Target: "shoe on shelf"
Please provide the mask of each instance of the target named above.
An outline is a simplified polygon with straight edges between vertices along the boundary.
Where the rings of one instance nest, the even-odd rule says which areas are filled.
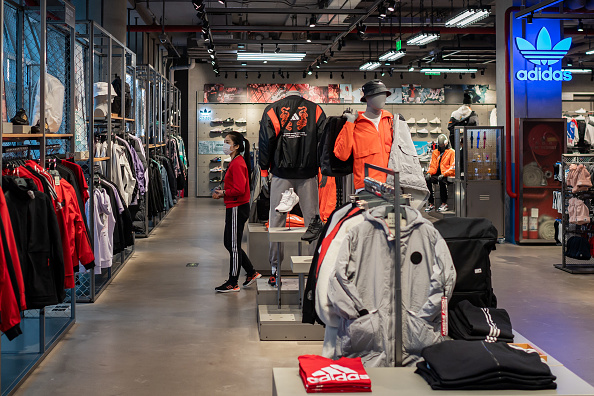
[[[212,173],[218,172],[222,172],[223,170],[223,168],[221,167],[217,167],[210,169],[210,172],[214,172]]]
[[[248,275],[246,276],[246,280],[243,284],[243,287],[248,287],[252,285],[258,279],[262,277],[262,276],[260,273],[256,272],[252,275]]]
[[[244,127],[240,127],[242,128],[238,128],[237,127],[236,132],[241,133],[246,133],[247,131],[248,130]]]
[[[415,118],[413,117],[412,117],[407,120],[406,121],[407,124],[415,124],[416,122]]]
[[[218,177],[214,178],[213,178],[209,180],[212,183],[218,183],[222,182],[222,179]]]
[[[583,108],[581,108],[577,110],[576,109],[575,113],[580,114],[586,114],[587,112],[587,110]]]
[[[444,203],[445,204],[441,204],[439,208],[436,210],[439,212],[444,212],[448,211],[448,205]]]
[[[410,133],[412,134],[416,134],[417,132],[417,128],[415,127],[411,127],[410,129]]]
[[[428,204],[425,209],[425,212],[430,212],[434,210],[435,210],[435,206],[432,204]]]
[[[228,118],[224,120],[223,123],[228,123],[232,124],[234,123],[234,119],[232,118]]]
[[[416,123],[418,124],[427,124],[427,119],[425,118],[423,118]]]
[[[424,128],[417,130],[417,133],[420,134],[425,134],[429,133],[428,129],[427,128]]]
[[[235,123],[238,124],[246,124],[247,122],[248,121],[244,118],[242,118],[235,120]]]
[[[221,293],[235,292],[239,292],[240,290],[239,286],[236,283],[234,284],[227,280],[222,285],[215,288],[215,291]]]
[[[29,120],[25,110],[22,108],[18,110],[13,118],[11,118],[10,122],[15,125],[27,125],[29,124]]]
[[[210,121],[212,122],[210,123],[217,124],[223,123],[223,120],[220,118],[216,118]]]
[[[324,226],[324,222],[321,219],[319,215],[316,215],[310,222],[308,227],[306,231],[301,238],[302,241],[312,242],[316,240],[319,236]]]
[[[228,127],[224,129],[223,128],[222,133],[227,133],[234,132],[234,128],[232,127]]]
[[[223,132],[223,128],[221,127],[217,127],[215,128],[210,130],[211,133],[219,133]]]
[[[276,274],[274,274],[271,276],[270,277],[268,281],[268,284],[273,287],[276,287]]]
[[[215,157],[211,159],[210,162],[216,163],[217,162],[221,162],[221,157]]]
[[[35,125],[31,127],[31,133],[34,134],[38,134],[43,133],[40,128],[40,125],[39,120]],[[45,132],[48,133],[49,131],[49,127],[46,121],[45,124]]]
[[[434,124],[441,124],[441,120],[437,117],[435,117],[435,118],[429,121],[429,123]]]
[[[279,204],[275,209],[277,212],[284,213],[290,212],[299,201],[299,196],[295,193],[293,188],[288,189],[290,190],[285,191],[282,195],[281,200]]]
[[[434,129],[429,132],[433,134],[438,134],[442,133],[442,131],[441,127],[438,127],[434,128]]]

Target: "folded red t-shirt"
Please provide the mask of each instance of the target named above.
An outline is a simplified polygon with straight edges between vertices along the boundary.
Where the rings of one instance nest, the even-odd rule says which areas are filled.
[[[299,357],[300,375],[303,381],[307,393],[322,392],[326,393],[331,392],[371,392],[371,382],[364,368],[360,358],[342,358],[338,360],[334,360],[315,355],[304,355]]]

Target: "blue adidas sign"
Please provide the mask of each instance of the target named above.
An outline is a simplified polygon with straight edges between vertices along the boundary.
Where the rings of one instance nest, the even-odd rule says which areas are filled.
[[[515,40],[517,49],[526,60],[537,66],[532,70],[520,70],[516,72],[516,78],[521,81],[569,81],[573,78],[571,71],[553,70],[551,66],[561,61],[570,49],[572,40],[571,38],[566,38],[560,41],[553,46],[550,35],[546,27],[542,27],[537,36],[535,45],[523,38],[517,36]]]

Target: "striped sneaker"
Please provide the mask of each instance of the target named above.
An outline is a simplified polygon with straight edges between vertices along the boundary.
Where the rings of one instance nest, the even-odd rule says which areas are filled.
[[[242,283],[243,287],[248,287],[252,285],[258,279],[262,277],[262,276],[260,273],[256,272],[254,274],[250,276],[251,275],[246,276],[246,280],[243,284]]]
[[[233,284],[228,280],[220,286],[215,288],[216,293],[217,292],[223,293],[234,292],[239,292],[240,290],[239,286],[237,284]]]

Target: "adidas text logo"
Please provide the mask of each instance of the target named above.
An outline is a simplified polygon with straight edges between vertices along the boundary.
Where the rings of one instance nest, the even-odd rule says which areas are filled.
[[[368,380],[370,376],[366,375],[360,375],[355,371],[349,368],[334,364],[333,364],[328,367],[323,368],[313,373],[312,376],[307,378],[308,383],[312,384],[316,384],[333,381],[342,381],[346,382],[351,381]]]
[[[571,38],[565,38],[553,46],[550,35],[547,29],[543,26],[537,36],[535,45],[520,37],[516,37],[516,46],[521,55],[529,62],[539,66],[549,66],[548,68],[535,67],[532,71],[524,70],[519,70],[516,74],[516,78],[521,81],[570,81],[572,78],[572,72],[565,70],[559,70],[553,71],[550,66],[555,64],[561,61],[570,49],[572,40]]]

